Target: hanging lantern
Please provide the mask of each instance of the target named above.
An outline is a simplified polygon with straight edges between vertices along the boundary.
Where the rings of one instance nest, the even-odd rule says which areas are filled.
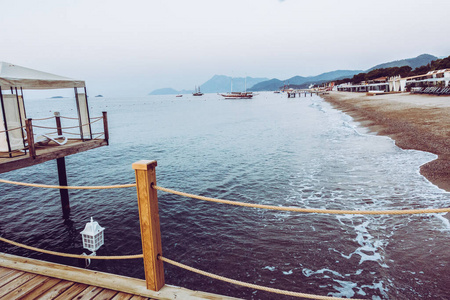
[[[94,222],[92,216],[91,218],[91,222],[87,223],[84,229],[81,233],[83,242],[83,247],[95,253],[95,251],[99,249],[104,243],[104,234],[103,232],[105,228],[101,227],[95,220]]]

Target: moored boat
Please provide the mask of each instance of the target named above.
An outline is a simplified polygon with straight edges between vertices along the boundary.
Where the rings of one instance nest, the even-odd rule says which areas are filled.
[[[226,99],[249,99],[253,98],[253,93],[251,92],[232,92],[225,94],[220,94]]]
[[[246,78],[245,81],[245,92],[233,92],[233,83],[231,79],[231,92],[229,93],[223,94],[219,94],[222,96],[226,99],[249,99],[253,98],[253,93],[251,92],[247,92],[246,89]]]
[[[195,93],[194,91],[193,96],[202,96],[203,94],[200,90],[200,85],[197,90],[197,87],[195,87]]]

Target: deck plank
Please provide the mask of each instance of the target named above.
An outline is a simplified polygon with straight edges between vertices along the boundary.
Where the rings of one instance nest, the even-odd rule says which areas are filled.
[[[0,288],[0,297],[2,297],[8,294],[28,281],[37,276],[36,274],[26,273],[19,276],[17,277],[7,283]]]
[[[11,281],[20,276],[24,274],[24,272],[15,270],[13,272],[9,272],[9,273],[0,278],[0,288]]]
[[[41,285],[36,287],[32,290],[31,290],[26,294],[25,294],[21,297],[17,298],[19,299],[30,300],[34,299],[38,299],[41,295],[45,293],[49,290],[56,285],[61,282],[61,280],[56,278],[50,278],[49,276],[48,280]]]
[[[1,267],[0,268],[0,281],[2,277],[7,275],[8,274],[14,272],[14,270],[12,269]]]
[[[40,300],[53,299],[59,296],[76,283],[84,284],[88,286],[98,286],[101,290],[93,289],[81,292],[73,298],[80,299],[109,299],[114,297],[120,292],[143,296],[142,298],[132,298],[137,299],[200,299],[230,300],[235,298],[205,292],[195,291],[173,286],[166,285],[158,292],[146,289],[145,280],[133,278],[63,265],[13,255],[4,253],[0,253],[0,266],[6,268],[18,270],[3,277],[0,281],[0,291],[2,291],[1,285],[5,286],[21,277],[25,276],[24,272],[40,275],[53,278],[59,278],[61,281],[43,291],[42,295],[35,298]]]
[[[122,292],[119,292],[118,294],[114,296],[115,297],[110,300],[127,300],[131,299],[133,295]]]
[[[88,286],[89,285],[78,283],[76,283],[73,285],[63,293],[54,299],[55,300],[59,300],[72,299],[85,290]]]
[[[75,297],[74,299],[79,300],[89,300],[96,296],[98,294],[104,289],[99,287],[93,286],[88,286],[88,288],[87,288]]]
[[[132,300],[156,300],[152,298],[147,298],[142,296],[136,295],[135,295],[131,298],[129,299]]]
[[[36,148],[36,158],[29,157],[28,152],[26,155],[16,156],[11,158],[5,157],[6,153],[0,153],[0,173],[7,172],[42,163],[48,161],[96,148],[109,144],[103,139],[96,139],[84,141],[84,142],[78,139],[69,139],[66,145],[56,145],[50,144],[47,146],[41,146]]]
[[[36,298],[36,299],[43,300],[51,300],[57,297],[71,287],[74,283],[69,281],[62,280],[47,291],[41,295]]]
[[[43,276],[38,275],[24,283],[13,290],[0,299],[17,299],[27,294],[35,288],[39,286],[44,284],[45,282],[49,280],[49,278],[44,276]]]
[[[93,298],[91,299],[94,300],[109,300],[113,298],[113,297],[119,293],[118,291],[108,290],[109,289],[105,289],[102,291]]]

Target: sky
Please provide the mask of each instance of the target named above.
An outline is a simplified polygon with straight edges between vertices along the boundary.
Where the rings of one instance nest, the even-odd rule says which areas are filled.
[[[192,89],[216,75],[261,77],[286,79],[296,76],[312,76],[339,69],[364,70],[380,63],[414,57],[426,53],[441,57],[450,55],[450,40],[448,36],[450,0],[383,0],[373,1],[351,0],[160,0],[107,0],[22,0],[10,1],[0,0],[3,10],[0,20],[1,45],[0,60],[6,62],[68,77],[85,80],[89,94],[102,94],[106,96],[144,96],[157,88]]]

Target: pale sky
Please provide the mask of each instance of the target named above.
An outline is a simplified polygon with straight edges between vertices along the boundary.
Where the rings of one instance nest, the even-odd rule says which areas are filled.
[[[354,0],[187,0],[120,0],[24,0],[8,1],[0,0],[2,11],[0,22],[1,43],[0,60],[68,77],[86,80],[89,94],[103,94],[108,96],[145,95],[157,88],[193,89],[195,85],[200,85],[216,74],[237,77],[247,76],[286,79],[296,75],[311,76],[338,69],[366,69],[380,63],[411,57],[426,53],[440,57],[450,55],[450,0],[380,0],[376,1]]]

